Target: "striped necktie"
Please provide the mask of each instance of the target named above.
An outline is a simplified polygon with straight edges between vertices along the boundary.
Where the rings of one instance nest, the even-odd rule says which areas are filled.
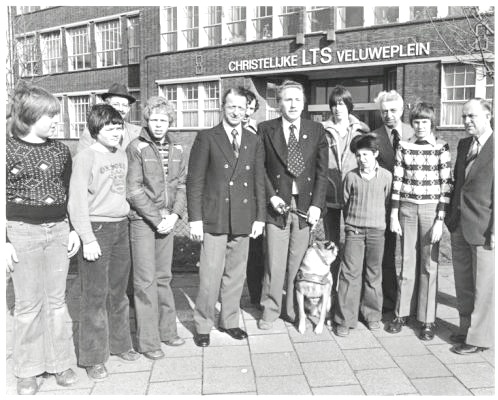
[[[236,129],[233,129],[231,133],[232,133],[232,146],[234,153],[235,157],[238,158],[239,154],[239,145],[237,140],[238,132]]]
[[[476,137],[474,137],[472,143],[466,156],[465,165],[465,175],[467,175],[479,153],[480,148],[480,144]]]

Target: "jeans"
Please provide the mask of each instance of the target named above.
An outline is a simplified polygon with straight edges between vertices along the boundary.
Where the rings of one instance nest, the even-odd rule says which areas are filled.
[[[417,320],[423,323],[434,323],[436,315],[436,304],[439,246],[439,242],[432,244],[431,239],[432,228],[437,211],[437,203],[423,204],[418,204],[402,201],[399,210],[399,219],[402,231],[401,242],[402,262],[398,288],[398,294],[395,315],[401,317],[412,315],[416,309]]]
[[[7,221],[7,232],[9,239],[16,251],[19,262],[15,263],[12,277],[15,293],[13,367],[14,374],[21,378],[31,377],[45,372],[54,373],[61,372],[69,368],[74,361],[74,349],[72,341],[72,327],[65,300],[66,281],[69,265],[67,245],[68,245],[69,226],[66,221],[42,224],[31,224],[14,221]]]
[[[383,300],[382,289],[382,262],[384,246],[384,229],[361,228],[345,225],[345,237],[344,260],[339,271],[338,302],[335,312],[334,320],[339,324],[352,328],[356,327],[358,320],[358,313],[359,309],[365,321],[370,322],[380,321],[382,316],[382,304]]]
[[[325,234],[325,239],[332,241],[336,245],[339,250],[339,253],[336,259],[332,262],[331,266],[331,270],[333,278],[334,283],[333,288],[334,293],[338,278],[339,268],[341,255],[343,251],[340,246],[341,232],[341,219],[342,209],[338,208],[334,208],[328,207],[327,212],[323,217],[323,223]]]
[[[80,250],[78,259],[81,282],[80,318],[79,333],[79,365],[86,367],[106,362],[110,354],[118,354],[132,349],[129,321],[129,302],[126,293],[130,269],[130,255],[128,219],[117,222],[92,222],[92,229],[100,246],[102,255],[95,261],[87,261]]]
[[[133,264],[133,275],[135,307],[137,323],[137,335],[138,351],[145,352],[159,350],[161,346],[161,341],[167,341],[177,336],[176,313],[174,298],[170,284],[172,279],[171,267],[173,254],[174,233],[163,235],[156,233],[151,226],[142,220],[131,220],[130,230]]]

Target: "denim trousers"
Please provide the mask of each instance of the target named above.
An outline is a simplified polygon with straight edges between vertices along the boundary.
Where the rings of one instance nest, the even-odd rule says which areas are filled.
[[[400,274],[398,278],[398,293],[395,314],[399,317],[405,317],[416,313],[417,320],[423,323],[434,323],[436,315],[436,305],[437,283],[439,251],[439,242],[431,244],[432,227],[437,213],[437,203],[419,204],[401,201],[399,212],[399,221],[402,229],[401,244],[401,254],[402,262]]]
[[[137,324],[137,335],[138,351],[145,352],[159,350],[161,346],[161,341],[166,341],[177,337],[176,312],[173,292],[170,285],[172,278],[171,268],[173,253],[174,234],[162,235],[157,233],[149,224],[142,220],[132,220],[130,224],[130,232],[133,268],[134,299]]]
[[[7,234],[16,251],[19,262],[14,263],[14,270],[11,274],[15,293],[13,364],[13,374],[20,378],[32,377],[44,372],[55,373],[64,371],[69,368],[74,361],[74,349],[72,341],[72,322],[68,313],[65,298],[66,282],[69,265],[68,246],[69,225],[67,221],[41,224],[31,224],[14,221],[7,221]]]
[[[382,263],[385,237],[383,229],[364,228],[345,225],[345,244],[343,260],[340,266],[337,303],[334,318],[336,323],[352,328],[356,327],[358,320],[358,313],[361,313],[366,322],[375,322],[381,320],[383,299],[382,290]]]
[[[129,302],[126,292],[130,269],[130,253],[128,219],[117,222],[92,222],[92,228],[101,249],[102,255],[95,261],[88,261],[83,258],[83,252],[79,251],[79,271],[81,279],[80,320],[79,329],[79,347],[78,364],[85,367],[107,362],[110,353],[117,354],[128,351],[132,348],[129,320]]]

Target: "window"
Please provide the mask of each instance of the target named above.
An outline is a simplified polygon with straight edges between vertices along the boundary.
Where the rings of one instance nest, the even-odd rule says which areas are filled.
[[[374,7],[374,24],[382,24],[397,23],[399,20],[399,7]]]
[[[256,39],[268,39],[272,38],[273,24],[273,7],[256,7],[255,12],[255,17],[253,21],[256,33]]]
[[[60,104],[60,112],[58,115],[58,120],[57,124],[56,133],[50,138],[63,138],[65,137],[64,126],[64,102],[62,97],[57,97],[58,100]]]
[[[131,91],[130,89],[130,94],[137,100],[131,105],[130,110],[128,115],[130,123],[141,125],[142,123],[142,113],[140,97],[140,92],[138,91]]]
[[[30,36],[17,41],[17,53],[19,57],[19,67],[21,77],[27,76],[31,76],[39,74],[39,62],[37,54],[36,38],[34,36]]]
[[[164,7],[163,10],[164,24],[164,28],[161,34],[162,44],[162,48],[165,51],[177,51],[177,7]],[[160,25],[163,26],[163,24]]]
[[[442,125],[448,125],[453,126],[462,124],[461,117],[461,113],[463,105],[468,99],[475,97],[476,85],[476,71],[473,66],[460,64],[450,64],[444,66],[443,71],[444,76],[443,81],[441,119]]]
[[[300,15],[302,10],[304,10],[304,7],[296,6],[283,6],[282,9],[282,14],[280,15],[280,19],[282,27],[283,36],[291,35],[295,35],[302,30],[300,30],[301,25],[300,22]]]
[[[207,9],[207,24],[204,28],[207,36],[208,42],[208,46],[213,46],[222,44],[222,27],[221,23],[222,19],[222,6],[208,6]]]
[[[246,7],[228,7],[228,20],[227,25],[229,33],[228,41],[232,43],[240,42],[244,42],[246,39]]]
[[[186,48],[194,48],[199,46],[199,17],[198,6],[188,6],[184,7],[185,19],[185,25],[187,29],[183,30],[183,34],[186,40]]]
[[[413,6],[415,7],[410,7],[410,20],[424,20],[434,18],[438,17],[437,16],[437,6],[431,7],[427,7]]]
[[[205,93],[204,106],[204,126],[209,127],[216,125],[220,119],[220,99],[219,86],[217,82],[209,82],[204,84]]]
[[[182,87],[183,91],[182,112],[183,119],[182,117],[184,127],[194,127],[198,126],[198,84],[187,84]]]
[[[485,86],[486,84],[485,90],[486,90],[485,94],[485,98],[490,101],[494,101],[494,77],[490,76],[491,75],[486,75],[485,80]]]
[[[160,92],[169,101],[176,111],[176,128],[210,128],[220,122],[220,90],[218,81],[211,81],[213,82],[191,83],[179,85],[166,85],[160,87]]]
[[[128,27],[127,25],[128,33],[128,63],[132,64],[133,63],[138,63],[140,60],[140,31],[139,16],[133,17],[128,18]]]
[[[315,32],[324,31],[328,30],[331,25],[331,12],[330,7],[317,7],[313,6],[311,10],[307,12],[310,23],[310,32]]]
[[[42,62],[42,66],[43,74],[49,74],[63,71],[62,70],[61,41],[61,37],[60,32],[52,32],[52,33],[41,35],[41,44]]]
[[[364,25],[364,7],[338,7],[337,10],[338,19],[337,21],[338,25],[338,29],[356,27],[360,27]]]
[[[86,125],[87,114],[89,110],[90,102],[90,98],[87,94],[87,96],[78,96],[68,97],[68,102],[70,125],[70,138],[79,138],[84,130]]]
[[[275,83],[267,82],[266,91],[266,100],[267,104],[266,115],[266,119],[272,119],[280,117],[280,113],[277,100],[276,98],[277,94],[277,86]]]
[[[176,112],[178,108],[177,105],[177,87],[175,86],[166,86],[162,88],[163,95],[169,102],[175,111]],[[177,125],[177,119],[176,117],[172,124],[169,125],[172,127],[176,127]]]
[[[95,34],[96,32],[97,62],[97,67],[105,67],[119,65],[121,64],[120,56],[121,52],[121,33],[119,20],[115,20],[111,21],[107,21],[96,25]]]
[[[67,35],[68,63],[68,67],[70,71],[85,69],[91,67],[91,59],[89,43],[89,30],[87,26],[73,29],[67,29]]]

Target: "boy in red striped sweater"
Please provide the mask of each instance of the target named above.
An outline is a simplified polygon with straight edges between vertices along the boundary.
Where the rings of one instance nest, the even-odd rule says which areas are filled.
[[[335,312],[336,332],[337,336],[348,336],[350,328],[356,327],[358,320],[358,313],[361,306],[361,313],[370,330],[379,329],[382,312],[382,263],[384,244],[384,235],[386,227],[386,206],[389,202],[392,182],[392,176],[390,172],[378,165],[377,158],[379,154],[377,140],[374,134],[366,134],[355,137],[350,145],[350,149],[356,156],[358,167],[347,174],[344,180],[343,188],[345,235],[344,259],[340,267],[338,290],[338,301]]]

